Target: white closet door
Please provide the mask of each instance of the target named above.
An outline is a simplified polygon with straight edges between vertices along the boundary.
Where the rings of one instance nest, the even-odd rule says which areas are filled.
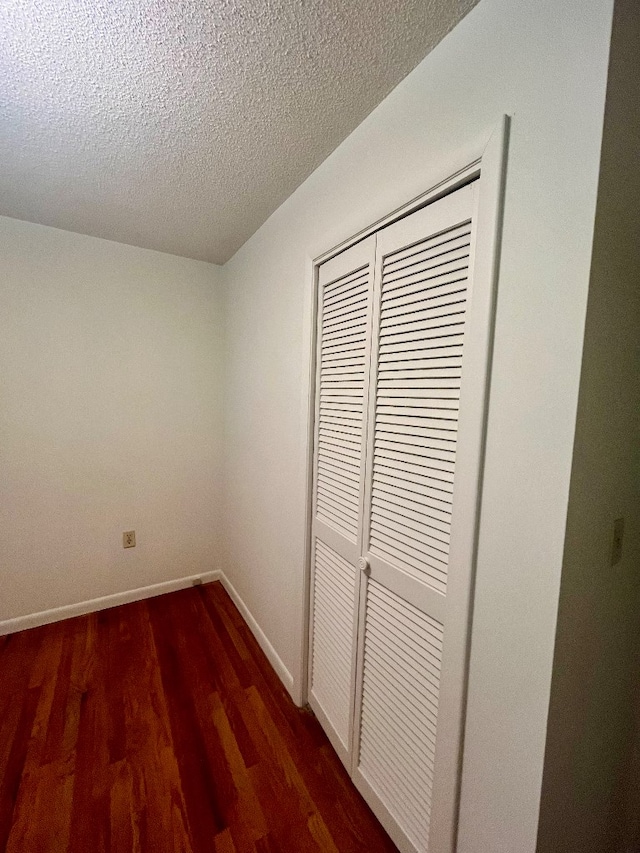
[[[372,236],[321,266],[319,271],[316,418],[313,507],[310,642],[310,680],[309,701],[341,758],[348,765],[351,757],[358,603],[357,562],[361,555],[366,433],[366,398],[369,384],[373,264],[376,238]]]
[[[475,487],[482,435],[484,386],[466,396],[466,386],[477,381],[468,337],[474,323],[470,273],[474,248],[472,225],[476,184],[460,189],[378,233],[373,300],[372,372],[370,377],[363,548],[364,562],[360,582],[360,633],[357,665],[356,734],[352,776],[401,851],[447,853],[453,849],[466,659],[466,641],[477,506],[467,498]]]

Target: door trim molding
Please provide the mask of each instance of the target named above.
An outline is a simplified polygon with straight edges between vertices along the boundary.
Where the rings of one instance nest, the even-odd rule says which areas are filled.
[[[313,259],[313,263],[318,267],[337,255],[369,236],[383,229],[394,222],[407,216],[425,206],[452,192],[479,177],[481,170],[482,154],[474,160],[421,194],[375,222],[341,243]]]

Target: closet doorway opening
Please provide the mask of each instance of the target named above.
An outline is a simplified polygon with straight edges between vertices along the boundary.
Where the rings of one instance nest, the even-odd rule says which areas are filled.
[[[489,388],[508,124],[505,116],[478,159],[410,204],[314,261],[313,386],[309,443],[308,570],[305,597],[307,620],[304,681],[307,699],[360,792],[403,853],[454,852],[460,784],[475,563]]]

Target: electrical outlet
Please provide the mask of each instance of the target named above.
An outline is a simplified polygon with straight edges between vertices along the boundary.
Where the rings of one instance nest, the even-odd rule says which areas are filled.
[[[620,561],[622,557],[622,553],[624,530],[624,518],[619,518],[614,521],[612,545],[611,550],[611,566],[617,565]]]
[[[123,533],[123,547],[127,548],[136,547],[136,542],[135,531],[129,531]]]

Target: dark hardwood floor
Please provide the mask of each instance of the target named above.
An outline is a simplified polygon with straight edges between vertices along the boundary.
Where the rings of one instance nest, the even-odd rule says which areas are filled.
[[[306,853],[310,851],[389,853],[396,850],[354,788],[314,717],[294,706],[221,584],[214,583],[0,638],[0,850],[9,853],[109,853],[169,853]]]

